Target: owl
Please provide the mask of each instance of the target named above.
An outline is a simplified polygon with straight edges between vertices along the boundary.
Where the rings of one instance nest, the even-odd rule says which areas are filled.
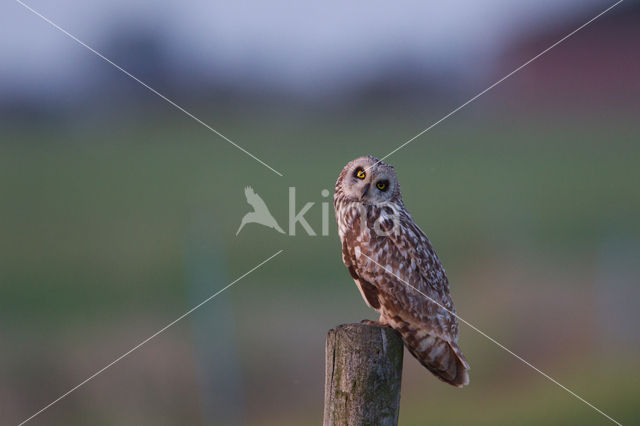
[[[358,158],[348,163],[340,174],[335,187],[334,204],[340,239],[342,244],[342,259],[366,303],[380,314],[379,322],[363,321],[369,323],[392,327],[399,332],[407,349],[424,366],[441,380],[454,386],[461,387],[469,383],[468,365],[458,345],[458,325],[445,271],[427,236],[416,224],[404,205],[396,173],[393,167],[370,156]]]

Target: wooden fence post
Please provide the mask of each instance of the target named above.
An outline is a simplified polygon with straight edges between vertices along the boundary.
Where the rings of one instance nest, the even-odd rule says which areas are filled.
[[[399,334],[390,328],[363,324],[344,324],[330,330],[327,337],[326,354],[324,416],[324,426],[343,425],[353,426],[360,425],[397,425],[398,420],[403,357],[403,344]]]

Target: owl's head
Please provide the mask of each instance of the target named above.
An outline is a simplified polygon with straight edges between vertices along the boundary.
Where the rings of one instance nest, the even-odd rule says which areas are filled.
[[[340,194],[347,200],[353,202],[360,202],[366,204],[379,204],[389,202],[401,201],[400,189],[396,173],[392,166],[383,162],[372,156],[362,156],[350,162],[345,166],[340,175],[336,184],[336,195]]]

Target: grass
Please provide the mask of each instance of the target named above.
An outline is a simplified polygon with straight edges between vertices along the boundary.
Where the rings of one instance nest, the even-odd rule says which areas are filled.
[[[287,172],[284,178],[277,177],[218,139],[190,124],[169,122],[160,129],[143,124],[108,133],[108,126],[85,133],[70,129],[55,133],[18,133],[0,146],[0,185],[3,195],[0,304],[4,315],[40,316],[48,321],[84,309],[79,301],[88,299],[91,307],[111,311],[125,298],[148,308],[180,297],[185,238],[194,221],[211,230],[229,259],[231,271],[241,272],[278,249],[285,248],[291,266],[286,277],[278,276],[283,286],[304,286],[309,272],[329,282],[343,272],[332,268],[330,276],[323,272],[327,263],[335,263],[337,239],[332,218],[329,238],[309,238],[304,234],[292,239],[255,226],[246,228],[237,239],[234,234],[240,218],[248,209],[241,189],[252,184],[269,204],[275,216],[286,228],[288,185],[297,187],[298,207],[310,200],[316,204],[306,217],[320,233],[321,213],[321,189],[332,189],[337,174],[344,162],[360,154],[385,152],[399,134],[408,134],[401,124],[376,121],[376,128],[345,124],[326,130],[317,123],[291,128],[237,121],[225,130]],[[406,204],[416,219],[426,230],[446,260],[465,262],[479,250],[495,250],[504,245],[532,247],[539,252],[592,253],[609,233],[623,230],[628,235],[640,236],[640,198],[638,191],[640,148],[633,142],[639,135],[624,130],[612,135],[611,129],[549,128],[542,136],[538,123],[473,127],[470,123],[463,127],[435,130],[388,160],[398,167]],[[266,270],[265,277],[272,278],[279,272]],[[154,299],[146,297],[153,288]]]

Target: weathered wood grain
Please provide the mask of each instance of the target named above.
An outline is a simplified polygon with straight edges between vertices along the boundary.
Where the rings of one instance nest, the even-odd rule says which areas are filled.
[[[327,337],[326,350],[326,362],[324,420],[324,426],[343,425],[397,425],[398,420],[403,357],[403,343],[397,332],[390,328],[364,324],[344,324],[330,330]]]

